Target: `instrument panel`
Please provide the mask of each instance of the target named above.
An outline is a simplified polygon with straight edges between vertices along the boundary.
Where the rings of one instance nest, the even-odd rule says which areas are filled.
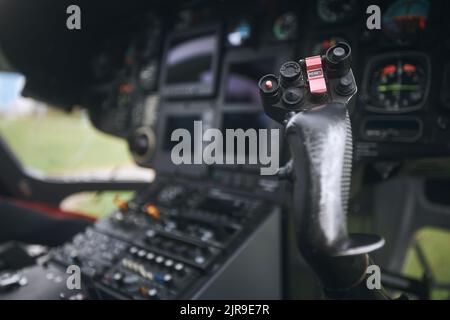
[[[115,35],[105,39],[99,46],[92,59],[92,84],[85,98],[86,104],[90,105],[91,117],[95,125],[104,131],[121,137],[128,138],[134,129],[141,126],[151,126],[154,121],[153,111],[156,107],[154,94],[157,93],[160,67],[161,44],[163,33],[163,21],[157,16],[149,13],[136,28],[118,36]]]
[[[261,75],[277,70],[282,62],[297,56],[322,54],[337,42],[347,42],[352,48],[353,68],[358,84],[358,99],[352,112],[356,160],[407,159],[414,157],[443,156],[450,153],[446,140],[450,135],[450,115],[446,96],[448,75],[450,30],[440,18],[439,13],[450,6],[446,1],[412,0],[380,1],[382,30],[368,30],[366,26],[366,7],[374,3],[367,1],[339,0],[319,0],[294,3],[286,1],[253,2],[247,5],[205,3],[191,6],[179,11],[154,13],[135,30],[115,41],[117,35],[100,45],[92,61],[93,87],[87,98],[93,121],[101,130],[127,138],[136,161],[143,166],[153,166],[153,157],[164,144],[158,144],[158,135],[165,133],[157,121],[158,116],[184,111],[206,120],[210,126],[220,126],[224,119],[233,116],[239,118],[244,114],[261,109],[256,82]]]

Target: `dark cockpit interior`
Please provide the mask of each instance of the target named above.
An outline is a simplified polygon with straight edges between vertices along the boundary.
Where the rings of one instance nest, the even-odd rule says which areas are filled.
[[[370,261],[381,270],[381,283],[391,297],[407,296],[411,299],[450,299],[450,24],[445,13],[450,12],[450,2],[442,0],[388,0],[372,1],[340,0],[277,1],[267,0],[235,1],[172,0],[132,1],[0,0],[0,299],[168,299],[317,299],[337,296],[322,280],[323,267],[307,256],[297,235],[299,191],[315,195],[314,181],[298,165],[288,129],[295,121],[284,120],[267,111],[267,104],[279,111],[274,99],[295,111],[307,114],[309,109],[296,109],[302,98],[320,106],[327,98],[341,103],[340,96],[350,96],[346,103],[351,129],[353,154],[344,159],[352,164],[344,222],[350,232],[379,234],[385,245],[370,253]],[[341,53],[349,56],[351,47],[351,76],[341,77],[338,88],[324,98],[312,83],[321,73],[311,73],[312,57],[320,57],[328,91],[334,85],[333,62]],[[322,170],[333,170],[340,148],[338,136],[330,135],[329,146],[322,156],[332,162],[320,161]],[[258,133],[259,143],[253,143],[250,134],[242,144],[229,144],[228,135],[232,130]],[[72,289],[65,284],[70,265],[80,268],[82,288]],[[316,206],[325,209],[338,194],[329,182]],[[173,139],[176,132],[190,136],[189,150],[174,158],[180,139]],[[261,174],[281,167],[303,173],[281,180],[278,174]],[[204,155],[213,137],[224,137],[209,158]],[[337,218],[333,217],[321,229],[326,233],[333,229]],[[296,80],[291,67],[308,71]],[[270,96],[280,80],[280,97]],[[303,132],[306,145],[314,135]],[[333,175],[322,175],[325,187]],[[300,229],[307,234],[315,232],[313,227]]]

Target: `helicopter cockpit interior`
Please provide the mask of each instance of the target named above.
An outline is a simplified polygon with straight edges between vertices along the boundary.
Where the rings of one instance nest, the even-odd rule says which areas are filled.
[[[374,265],[381,274],[381,284],[389,296],[416,299],[450,299],[450,24],[447,18],[450,2],[442,0],[309,0],[305,1],[269,0],[231,1],[175,0],[128,1],[0,0],[0,299],[94,300],[99,299],[174,300],[271,299],[374,298],[366,294],[337,294],[356,267],[345,264],[353,258],[364,256],[364,268]],[[78,271],[82,285],[71,287],[66,279]],[[347,238],[347,233],[370,233],[375,235]]]

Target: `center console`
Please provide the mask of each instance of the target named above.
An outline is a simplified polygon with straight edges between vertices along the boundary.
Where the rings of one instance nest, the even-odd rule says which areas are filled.
[[[63,268],[73,264],[80,266],[83,273],[91,278],[99,298],[140,299],[245,298],[251,298],[257,291],[261,298],[280,298],[280,280],[279,251],[279,211],[270,201],[231,192],[205,184],[188,182],[182,179],[160,179],[141,192],[132,200],[122,204],[121,208],[82,234],[76,236],[71,242],[52,252],[50,261]],[[258,281],[263,274],[268,281]]]

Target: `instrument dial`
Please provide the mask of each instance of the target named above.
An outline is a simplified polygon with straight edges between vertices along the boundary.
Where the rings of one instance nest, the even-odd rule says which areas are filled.
[[[320,19],[324,22],[330,24],[338,23],[343,22],[352,18],[356,12],[357,4],[357,0],[319,0],[317,3],[317,13]]]
[[[419,108],[426,97],[428,82],[428,72],[426,64],[420,62],[414,59],[410,59],[406,58],[398,58],[388,59],[375,66],[372,70],[369,82],[369,109],[376,111],[388,113],[397,113],[409,111]]]
[[[297,16],[293,12],[288,12],[278,17],[274,22],[273,27],[273,31],[272,29],[274,35],[277,40],[282,41],[289,40],[295,38],[297,34],[298,22]]]
[[[391,5],[383,15],[383,27],[382,29],[387,37],[396,40],[401,43],[414,41],[427,29],[429,10],[430,4],[428,0],[398,0]]]

